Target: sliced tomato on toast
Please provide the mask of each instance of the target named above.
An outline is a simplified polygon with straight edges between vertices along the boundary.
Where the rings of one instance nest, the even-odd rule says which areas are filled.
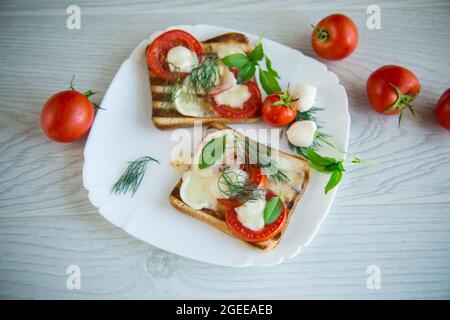
[[[167,80],[173,73],[171,72],[167,63],[167,55],[170,49],[180,45],[185,47],[195,53],[200,61],[203,55],[202,46],[200,42],[192,35],[185,31],[176,29],[165,32],[156,38],[147,48],[146,57],[148,66],[155,76],[163,80]],[[180,75],[183,77],[187,76],[187,72]]]
[[[230,107],[232,106],[222,104],[222,105],[217,104],[213,98],[212,101],[213,107],[217,113],[221,116],[225,118],[238,119],[246,119],[251,117],[260,112],[262,104],[261,92],[257,84],[253,81],[249,81],[243,84],[247,86],[250,93],[250,98],[240,107]]]
[[[226,218],[226,222],[228,227],[233,234],[237,237],[245,241],[254,243],[259,242],[265,241],[271,239],[278,233],[282,230],[286,222],[287,214],[286,207],[283,201],[282,203],[282,210],[279,216],[274,222],[263,227],[261,230],[255,231],[244,226],[239,220],[236,212],[234,208],[227,209]],[[268,201],[273,197],[278,196],[272,192],[268,192],[266,199]]]

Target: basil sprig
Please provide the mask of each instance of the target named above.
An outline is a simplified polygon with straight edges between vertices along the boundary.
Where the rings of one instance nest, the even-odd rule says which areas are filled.
[[[268,56],[264,54],[262,43],[262,36],[258,43],[250,54],[248,55],[241,53],[233,54],[223,57],[222,62],[226,65],[238,69],[238,74],[237,83],[242,83],[251,79],[256,74],[256,67],[259,71],[259,78],[261,85],[266,93],[268,95],[274,92],[282,90],[277,79],[281,78],[280,77],[277,72],[273,69],[271,61]],[[261,65],[261,61],[265,58],[266,70]]]
[[[325,195],[336,186],[340,181],[342,177],[343,172],[346,172],[343,163],[345,162],[342,160],[337,160],[333,158],[327,157],[322,156],[315,151],[311,148],[307,148],[306,153],[306,157],[309,162],[310,167],[314,169],[319,172],[330,174],[330,178],[325,188]]]
[[[279,195],[274,197],[273,197],[268,201],[266,203],[263,214],[264,216],[264,225],[268,225],[274,222],[280,215],[282,211],[282,203],[281,196]]]
[[[199,169],[204,169],[209,167],[213,165],[217,160],[221,158],[225,150],[226,134],[224,136],[212,139],[205,145],[202,151],[199,165]]]
[[[344,165],[344,160],[338,160],[333,158],[327,157],[322,156],[315,151],[310,147],[306,149],[306,158],[309,162],[310,167],[314,169],[319,172],[330,174],[330,178],[325,188],[325,192],[326,194],[336,186],[340,181],[345,170]],[[377,163],[369,163],[362,160],[358,157],[354,157],[351,161],[351,163],[356,164],[366,163],[368,164],[377,165]]]

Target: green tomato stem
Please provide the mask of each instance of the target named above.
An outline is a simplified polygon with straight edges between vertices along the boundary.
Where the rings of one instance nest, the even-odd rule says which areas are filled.
[[[329,34],[326,30],[317,28],[317,27],[312,24],[311,25],[311,26],[314,30],[318,39],[321,41],[325,41],[329,39]]]
[[[393,110],[398,109],[400,113],[399,116],[398,125],[400,128],[400,125],[402,117],[403,110],[406,108],[410,110],[410,111],[413,115],[415,118],[415,113],[413,105],[411,105],[411,102],[417,97],[418,93],[404,94],[402,92],[399,88],[391,83],[388,84],[395,90],[395,91],[397,95],[397,100],[391,106],[386,109],[383,113],[387,113],[393,111]]]

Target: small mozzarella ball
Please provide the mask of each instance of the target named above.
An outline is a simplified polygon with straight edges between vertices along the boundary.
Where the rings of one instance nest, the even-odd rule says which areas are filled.
[[[293,123],[289,128],[286,133],[289,142],[296,146],[301,147],[308,147],[313,143],[316,131],[317,131],[317,126],[315,122],[308,120],[298,121]]]
[[[296,103],[297,107],[300,112],[304,112],[311,109],[315,101],[317,92],[317,88],[313,86],[306,84],[295,84],[290,90],[290,95],[291,99],[300,99]]]
[[[189,72],[198,64],[198,59],[195,53],[183,46],[177,46],[172,48],[168,51],[167,58],[167,63],[168,61],[170,71]]]

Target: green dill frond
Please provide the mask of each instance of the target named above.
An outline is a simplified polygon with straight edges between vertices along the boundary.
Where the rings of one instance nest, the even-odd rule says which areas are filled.
[[[284,171],[280,170],[278,170],[273,174],[268,177],[272,178],[276,183],[286,183],[290,181],[289,177],[286,175]]]
[[[126,170],[125,171],[114,185],[112,189],[111,193],[118,194],[125,194],[131,191],[133,196],[139,187],[141,183],[144,176],[147,165],[151,161],[159,163],[159,161],[149,156],[144,156],[134,161],[130,162]]]
[[[297,121],[304,120],[311,120],[317,122],[317,112],[323,110],[323,108],[313,107],[311,109],[305,112],[303,112],[297,111],[296,118],[295,120]]]
[[[181,93],[181,89],[183,89],[183,93],[190,99],[199,99],[199,95],[203,96],[208,94],[212,88],[216,85],[217,80],[220,76],[219,69],[218,58],[214,56],[206,56],[196,67],[192,69],[190,73],[187,77],[183,78],[183,73],[180,73],[178,68],[174,65],[174,72],[172,72],[166,81],[164,87],[164,106],[166,107],[174,102]]]
[[[329,140],[325,138],[330,136],[326,134],[318,131],[317,132],[312,144],[308,147],[302,147],[296,146],[291,143],[287,140],[289,148],[292,150],[297,154],[305,158],[307,158],[307,149],[310,148],[314,150],[316,150],[322,146],[322,143],[327,143],[325,144],[329,145],[334,148],[334,147]]]
[[[247,175],[243,173],[230,170],[227,166],[218,179],[218,187],[220,192],[223,196],[228,198],[232,200],[250,201],[254,201],[260,199],[264,199],[265,195],[265,190],[252,184]]]
[[[317,112],[323,110],[322,108],[314,107],[307,111],[303,112],[297,111],[295,121],[314,121],[317,126],[317,130],[313,142],[309,147],[311,149],[316,150],[324,144],[326,144],[331,147],[337,149],[329,140],[330,135],[327,134],[320,131],[323,127],[322,122],[317,120]],[[289,146],[291,150],[292,150],[297,154],[307,159],[307,155],[306,151],[308,147],[299,147],[294,145],[287,140]],[[288,127],[284,127],[280,133],[285,136],[287,131]]]
[[[197,95],[204,95],[209,93],[212,87],[216,86],[216,81],[220,78],[219,67],[217,57],[213,56],[206,56],[199,65],[192,70],[187,80],[186,86],[188,94]]]
[[[173,104],[175,100],[178,96],[181,88],[182,88],[183,84],[183,80],[179,71],[179,68],[173,65],[175,71],[171,73],[167,79],[165,80],[164,87],[164,101],[163,105],[166,109],[170,104]]]

